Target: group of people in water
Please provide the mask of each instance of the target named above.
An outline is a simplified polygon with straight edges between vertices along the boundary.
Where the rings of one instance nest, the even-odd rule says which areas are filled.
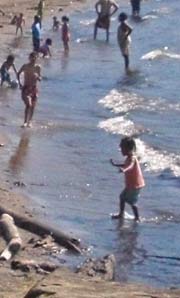
[[[19,71],[17,71],[14,63],[15,58],[14,55],[9,55],[6,60],[2,65],[0,69],[1,79],[1,87],[5,82],[12,86],[12,82],[9,71],[12,67],[16,75],[21,92],[21,96],[25,106],[23,127],[32,127],[32,119],[38,96],[38,91],[37,84],[41,79],[41,68],[37,63],[37,58],[40,53],[42,57],[51,56],[50,48],[52,44],[52,40],[48,37],[43,45],[41,45],[41,31],[44,5],[46,0],[40,0],[38,4],[38,14],[34,16],[34,21],[32,25],[32,37],[33,51],[29,56],[29,62],[22,65]],[[128,203],[132,208],[136,222],[139,221],[139,213],[137,203],[139,197],[140,191],[145,185],[145,184],[139,162],[135,155],[136,145],[134,138],[126,137],[121,140],[120,144],[121,152],[126,158],[124,164],[116,163],[111,159],[110,161],[113,166],[118,167],[119,171],[125,174],[125,188],[120,195],[120,203],[119,212],[116,214],[112,214],[112,218],[123,218],[126,203]],[[117,3],[112,0],[98,0],[95,6],[96,11],[98,16],[94,28],[94,39],[96,39],[98,27],[106,30],[106,41],[109,41],[110,18],[118,9]],[[132,29],[126,21],[127,19],[127,14],[122,11],[119,15],[118,19],[120,23],[117,32],[117,38],[120,49],[124,58],[126,71],[129,71],[129,50],[130,36]],[[69,42],[70,38],[69,25],[69,19],[67,16],[63,16],[60,23],[56,17],[53,17],[53,31],[58,31],[61,25],[61,32],[64,51],[69,51]],[[23,27],[25,23],[24,15],[20,14],[16,19],[16,33],[17,35],[19,30],[23,36]],[[139,18],[140,6],[140,0],[131,0],[132,10],[132,15]],[[24,78],[22,84],[22,73]]]

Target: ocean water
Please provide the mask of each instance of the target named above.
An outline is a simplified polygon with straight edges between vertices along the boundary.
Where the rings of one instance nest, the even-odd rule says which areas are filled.
[[[98,41],[93,41],[92,37],[95,15],[93,6],[74,12],[70,17],[70,23],[72,40],[69,55],[64,55],[59,33],[51,33],[51,19],[44,26],[44,38],[51,36],[53,40],[53,58],[41,60],[43,78],[40,88],[40,96],[34,118],[34,125],[32,129],[20,129],[23,118],[23,104],[20,99],[20,91],[1,89],[0,94],[1,115],[0,120],[1,131],[8,136],[9,142],[1,151],[2,178],[7,180],[14,191],[13,181],[22,181],[26,184],[25,193],[29,194],[30,203],[36,211],[41,219],[80,238],[83,244],[90,249],[83,257],[63,256],[56,256],[57,259],[65,258],[68,264],[75,265],[82,261],[85,257],[100,256],[110,253],[114,254],[117,260],[116,273],[116,280],[143,283],[163,287],[178,287],[180,280],[179,253],[180,249],[179,229],[180,219],[179,197],[180,177],[180,141],[179,137],[180,113],[179,93],[180,53],[179,18],[180,6],[177,0],[142,1],[142,22],[129,21],[133,27],[130,62],[133,72],[128,77],[124,72],[124,64],[116,41],[117,21],[116,16],[112,18],[110,44],[104,43],[105,33],[99,30]],[[118,210],[120,193],[124,185],[124,178],[110,164],[108,159],[123,160],[118,147],[120,139],[127,135],[135,136],[146,183],[139,204],[142,222],[138,224],[126,219],[123,224],[111,220],[109,214]],[[18,67],[26,59],[31,45],[30,34],[27,29],[25,38],[21,41],[16,39],[14,44]],[[131,13],[128,3],[120,3],[121,10]],[[132,212],[127,205],[127,212]]]

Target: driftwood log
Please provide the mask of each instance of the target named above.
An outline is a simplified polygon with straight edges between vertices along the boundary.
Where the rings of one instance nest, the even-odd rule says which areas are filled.
[[[76,273],[82,273],[87,275],[91,277],[99,278],[107,281],[111,281],[114,280],[115,274],[115,263],[116,263],[114,255],[106,255],[105,257],[97,259],[91,259],[91,258],[86,260],[83,265],[76,270]]]
[[[29,272],[33,269],[38,273],[49,273],[55,271],[58,267],[58,266],[50,262],[39,262],[32,260],[13,260],[11,263],[11,268],[14,270],[20,270],[24,272]]]
[[[21,215],[15,213],[2,207],[0,207],[0,215],[4,214],[4,213],[8,214],[14,218],[14,221],[17,226],[30,232],[40,236],[49,235],[51,235],[57,243],[66,248],[70,250],[79,254],[81,253],[80,241],[67,235],[64,233],[50,226],[40,222],[34,219],[33,220]]]
[[[1,253],[0,258],[2,260],[9,260],[12,256],[18,252],[21,247],[22,243],[19,233],[16,226],[15,225],[13,217],[8,214],[5,213],[1,215],[0,222],[0,226],[4,237],[7,243],[7,246],[3,252]]]

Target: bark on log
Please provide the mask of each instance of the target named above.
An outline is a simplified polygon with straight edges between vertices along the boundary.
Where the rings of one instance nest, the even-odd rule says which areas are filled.
[[[56,242],[62,246],[79,254],[82,252],[79,240],[78,240],[67,235],[57,229],[54,228],[48,225],[41,223],[34,219],[32,220],[24,216],[22,216],[6,209],[4,207],[0,207],[0,214],[1,216],[4,212],[10,215],[14,218],[15,224],[19,227],[37,235],[41,236],[48,235],[50,234],[54,239]]]
[[[19,233],[16,226],[15,226],[13,218],[10,215],[3,213],[0,220],[0,225],[2,229],[3,235],[7,243],[7,246],[3,252],[1,253],[0,258],[2,260],[9,260],[14,254],[18,252],[21,247],[22,243]]]

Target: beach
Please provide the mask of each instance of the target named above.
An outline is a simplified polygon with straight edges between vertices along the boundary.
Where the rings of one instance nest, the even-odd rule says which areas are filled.
[[[20,233],[23,240],[23,249],[18,253],[17,257],[24,260],[45,261],[55,261],[59,268],[49,275],[38,273],[33,269],[29,272],[13,271],[10,262],[1,262],[0,271],[1,276],[0,287],[0,297],[4,298],[19,297],[25,297],[30,289],[35,288],[40,291],[36,297],[48,294],[52,297],[125,297],[129,298],[142,297],[178,298],[180,294],[177,286],[178,277],[173,285],[171,278],[165,282],[166,276],[162,273],[163,278],[157,278],[163,267],[153,276],[157,264],[146,267],[146,258],[143,245],[137,245],[138,237],[143,240],[150,237],[152,230],[158,229],[158,235],[170,222],[177,228],[177,217],[170,213],[156,215],[153,211],[153,204],[149,207],[150,213],[145,215],[151,219],[149,228],[147,219],[142,227],[146,232],[144,239],[141,235],[138,227],[128,223],[124,228],[109,222],[108,213],[113,210],[111,201],[102,202],[113,194],[113,205],[115,209],[119,189],[119,185],[114,187],[111,194],[111,184],[116,185],[117,181],[116,175],[112,173],[106,157],[116,156],[117,139],[114,135],[124,135],[127,129],[138,136],[146,132],[141,123],[136,126],[127,119],[126,127],[121,126],[120,132],[116,123],[121,122],[126,110],[135,110],[138,104],[147,107],[142,98],[135,104],[127,90],[132,87],[134,94],[137,90],[135,85],[138,81],[142,89],[153,82],[146,81],[140,74],[135,79],[121,78],[122,82],[120,88],[112,88],[113,84],[112,74],[118,77],[117,63],[112,62],[108,52],[110,48],[103,43],[98,42],[92,46],[90,36],[86,36],[86,30],[93,18],[92,8],[83,19],[84,11],[89,8],[89,3],[61,1],[47,1],[44,13],[44,20],[45,26],[43,38],[50,34],[51,22],[54,13],[58,14],[59,8],[63,8],[63,13],[72,14],[72,22],[77,23],[72,30],[74,48],[69,58],[63,55],[63,51],[58,49],[59,43],[54,34],[54,57],[51,62],[43,61],[43,78],[41,94],[47,111],[43,110],[43,101],[39,103],[38,113],[33,130],[23,131],[20,127],[22,123],[23,107],[22,102],[18,100],[20,93],[9,90],[0,90],[0,99],[2,108],[0,138],[2,157],[2,168],[0,194],[1,198],[1,206],[16,213],[21,214],[34,221],[39,220],[60,228],[69,234],[81,238],[83,245],[92,246],[96,256],[103,256],[113,245],[118,256],[117,247],[118,240],[122,239],[122,250],[127,241],[131,240],[127,256],[122,254],[118,260],[118,274],[120,282],[109,282],[73,273],[66,265],[72,262],[71,266],[80,262],[91,254],[87,254],[83,258],[72,255],[65,256],[62,251],[58,257],[50,257],[48,252],[42,247],[35,247],[34,243],[39,240],[38,236],[20,228]],[[29,30],[34,14],[37,1],[7,1],[1,0],[0,8],[5,12],[5,16],[0,16],[1,32],[0,39],[1,43],[0,56],[2,62],[9,53],[15,52],[18,67],[25,61],[31,46],[31,36]],[[157,159],[151,164],[148,159],[146,179],[156,188],[157,184],[156,179],[166,180],[173,173],[177,174],[178,170],[174,161],[176,157],[164,153],[168,148],[163,149],[162,157],[156,148],[155,154],[151,147],[147,148],[153,158],[157,152]],[[19,13],[19,6],[25,14],[27,31],[24,40],[15,36],[15,27],[9,24],[13,14]],[[166,170],[167,166],[156,160],[172,162],[170,174]],[[109,119],[108,109],[117,113],[120,118]],[[157,164],[161,166],[162,174],[151,174]],[[89,75],[96,66],[97,75],[89,81]],[[132,277],[126,271],[126,266],[134,269]],[[4,250],[5,242],[1,237],[0,242],[0,249]],[[117,98],[120,92],[123,100],[118,105]],[[144,256],[145,262],[145,267],[138,266]],[[116,55],[116,47],[112,41],[112,52]],[[101,70],[98,63],[100,59],[104,63]],[[123,268],[123,256],[128,257]],[[141,270],[140,278],[136,280],[136,276]],[[150,102],[149,114],[154,103]],[[145,268],[152,268],[152,272],[147,272]],[[61,251],[62,247],[57,246],[57,251]],[[131,120],[138,119],[134,114]],[[105,169],[104,178],[100,175]],[[159,102],[159,106],[163,107],[163,102]],[[133,259],[137,260],[137,264],[133,264]],[[160,251],[157,247],[154,254]],[[109,137],[113,150],[109,145]],[[64,98],[59,102],[58,97]],[[51,98],[52,93],[56,101]],[[169,180],[175,182],[171,176]],[[172,207],[176,208],[176,201]],[[86,97],[86,106],[83,104]],[[168,191],[174,186],[170,185]],[[168,251],[170,257],[171,247]],[[102,106],[107,109],[102,111]],[[79,63],[82,58],[83,64]],[[108,180],[109,176],[113,178]]]

